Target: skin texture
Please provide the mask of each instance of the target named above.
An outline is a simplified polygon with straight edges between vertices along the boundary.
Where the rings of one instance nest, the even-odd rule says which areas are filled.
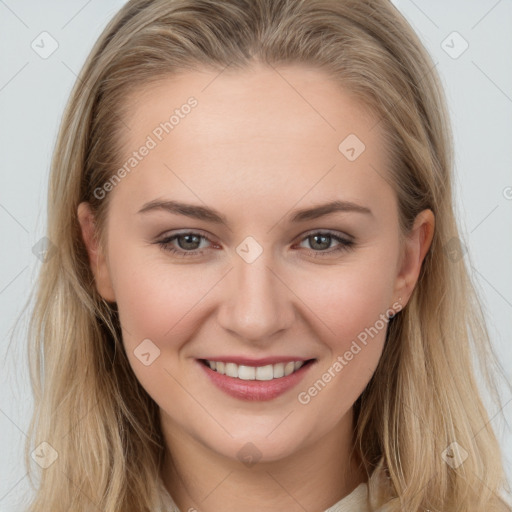
[[[430,209],[422,212],[402,245],[399,236],[397,201],[390,185],[384,179],[387,159],[376,118],[319,70],[298,66],[275,69],[254,65],[250,70],[227,72],[188,71],[141,90],[130,98],[123,143],[127,158],[144,143],[155,128],[193,95],[199,103],[111,192],[107,225],[108,241],[104,249],[95,244],[93,217],[86,202],[79,206],[78,215],[99,292],[106,300],[118,302],[125,349],[137,378],[160,407],[163,429],[169,453],[162,476],[181,511],[193,507],[202,511],[322,511],[350,492],[367,477],[348,456],[352,447],[352,406],[372,376],[382,352],[386,329],[382,328],[324,388],[306,404],[299,403],[297,394],[308,390],[365,329],[373,325],[397,301],[404,308],[415,285],[433,234],[434,218]],[[270,401],[243,401],[227,395],[211,384],[196,359],[228,354],[251,357],[288,356],[292,359],[316,358],[303,380],[293,389]],[[214,208],[227,218],[224,225],[160,211],[136,213],[147,201],[164,198]],[[294,224],[289,221],[294,211],[336,199],[350,201],[371,209],[371,214],[340,212]],[[166,251],[155,242],[187,229],[208,236],[191,248],[205,251],[200,256],[179,258]],[[367,148],[352,162],[337,148],[349,134],[356,134]],[[340,243],[307,238],[319,230],[329,230],[342,237],[352,236],[355,243],[350,249],[332,252]],[[161,354],[147,367],[133,353],[143,339],[151,339]],[[264,251],[250,264],[235,250],[250,235]],[[240,460],[240,450],[252,450],[246,443],[256,446],[258,462],[250,467]],[[169,244],[180,250],[179,239]]]

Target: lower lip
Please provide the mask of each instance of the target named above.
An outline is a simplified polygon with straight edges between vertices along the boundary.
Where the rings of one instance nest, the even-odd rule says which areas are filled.
[[[227,376],[214,371],[205,364],[198,360],[198,364],[217,387],[229,395],[238,399],[249,401],[269,401],[281,395],[295,387],[304,377],[314,362],[310,361],[295,372],[287,376],[267,381],[249,380],[244,380]]]

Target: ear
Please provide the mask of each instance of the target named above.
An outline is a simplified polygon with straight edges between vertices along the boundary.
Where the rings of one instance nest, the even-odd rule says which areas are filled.
[[[82,237],[88,253],[90,266],[93,273],[97,290],[102,297],[108,302],[115,302],[115,296],[110,277],[110,274],[105,255],[96,235],[95,220],[88,202],[83,202],[78,205],[77,215],[81,227]]]
[[[435,227],[435,218],[433,213],[430,209],[426,209],[418,214],[411,230],[407,235],[404,241],[402,254],[395,285],[394,297],[399,297],[403,306],[407,304],[412,294],[420,273],[423,261],[432,241]]]

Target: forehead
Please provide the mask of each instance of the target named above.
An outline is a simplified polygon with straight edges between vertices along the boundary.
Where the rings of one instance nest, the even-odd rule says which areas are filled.
[[[189,71],[168,77],[138,90],[126,98],[124,122],[128,127],[121,135],[125,163],[133,152],[150,141],[152,148],[129,176],[133,192],[150,200],[162,194],[168,186],[170,192],[177,189],[190,197],[225,198],[240,198],[263,194],[269,200],[283,201],[283,186],[292,201],[304,197],[305,204],[315,201],[316,196],[335,198],[347,191],[353,201],[389,186],[383,178],[387,164],[386,150],[377,117],[362,103],[322,71],[301,66],[272,67],[254,66],[245,70],[203,71]]]

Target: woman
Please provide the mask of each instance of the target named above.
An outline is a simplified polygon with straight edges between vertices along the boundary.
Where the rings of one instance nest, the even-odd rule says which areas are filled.
[[[483,364],[490,343],[459,246],[451,193],[451,140],[443,94],[431,60],[404,19],[388,1],[297,0],[128,1],[105,29],[84,66],[64,116],[53,161],[49,195],[48,237],[58,249],[41,274],[31,327],[32,353],[32,371],[37,404],[26,455],[37,446],[46,462],[31,510],[153,511],[158,510],[304,510],[510,511],[498,496],[505,482],[500,452],[477,388],[471,362],[471,339]]]

